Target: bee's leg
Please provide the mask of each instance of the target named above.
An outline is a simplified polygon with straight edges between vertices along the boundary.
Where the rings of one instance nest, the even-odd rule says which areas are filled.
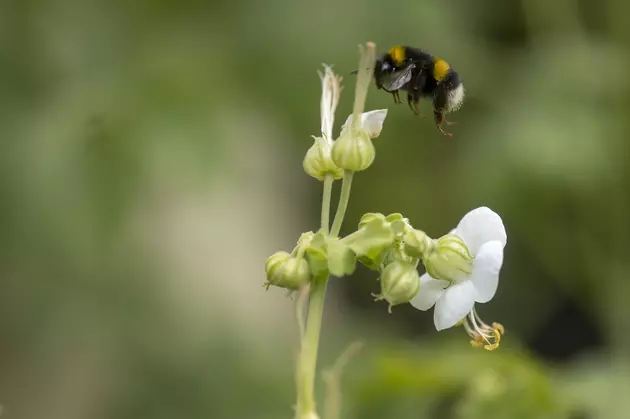
[[[409,91],[407,95],[408,104],[410,108],[415,115],[419,115],[419,112],[415,106],[415,104],[413,100],[413,97]]]
[[[447,136],[452,136],[452,133],[443,130],[441,126],[444,121],[445,123],[445,111],[447,94],[444,88],[438,86],[438,89],[436,90],[433,102],[434,112],[434,116],[437,129],[443,134]]]
[[[452,136],[453,134],[449,132],[443,130],[441,126],[444,121],[444,115],[442,111],[440,110],[436,110],[434,111],[435,117],[435,121],[437,129],[444,135],[447,136]]]
[[[422,119],[426,119],[426,116],[420,114],[420,112],[418,106],[418,102],[411,93],[412,92],[408,92],[407,96],[408,104],[413,113],[418,116]]]
[[[395,90],[391,91],[385,88],[386,87],[380,87],[386,92],[392,94],[393,100],[394,98],[394,103],[397,104],[401,103],[398,90]]]
[[[395,104],[399,104],[402,103],[399,96],[399,90],[396,90],[392,92],[392,94],[394,98],[394,102]]]

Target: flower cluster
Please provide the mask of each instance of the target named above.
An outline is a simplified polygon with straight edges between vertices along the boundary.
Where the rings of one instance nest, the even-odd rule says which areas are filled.
[[[407,303],[424,312],[435,306],[434,313],[434,324],[438,331],[461,324],[472,339],[472,345],[490,350],[497,349],[505,329],[498,322],[488,325],[481,320],[475,309],[475,303],[486,303],[494,297],[497,289],[507,235],[500,216],[485,206],[472,210],[465,215],[454,230],[437,239],[432,239],[420,230],[414,229],[406,218],[399,214],[384,215],[369,213],[363,216],[356,232],[340,239],[327,236],[321,233],[305,233],[291,255],[281,252],[272,255],[267,262],[268,284],[295,290],[315,276],[325,273],[340,277],[354,272],[357,261],[378,273],[382,292],[374,297],[378,300],[386,300],[389,304],[389,310],[396,305]],[[417,269],[421,261],[427,272],[420,276]]]
[[[487,207],[481,207],[468,212],[453,231],[435,240],[430,238],[422,231],[413,228],[407,219],[396,213],[387,217],[380,214],[366,214],[363,218],[358,231],[343,239],[355,250],[359,261],[369,268],[380,272],[381,292],[375,299],[388,301],[390,311],[393,306],[408,302],[417,309],[425,311],[434,306],[434,324],[438,331],[461,324],[472,339],[473,346],[492,350],[498,348],[504,329],[500,323],[485,324],[479,317],[474,307],[475,303],[486,303],[494,297],[498,286],[499,274],[503,261],[503,251],[507,241],[507,235],[502,221],[499,215]],[[427,272],[420,276],[416,271],[421,260]],[[389,236],[382,232],[387,229],[391,230]]]
[[[485,206],[473,210],[464,216],[455,229],[437,239],[430,238],[421,230],[414,229],[408,219],[399,214],[384,215],[369,213],[363,216],[356,231],[341,239],[336,237],[336,232],[328,233],[326,225],[318,232],[303,233],[292,253],[277,252],[267,260],[267,284],[295,291],[313,279],[330,275],[340,277],[354,273],[357,261],[379,273],[381,292],[374,297],[389,303],[389,310],[396,305],[407,303],[424,312],[434,307],[434,324],[438,331],[461,324],[470,336],[472,345],[491,350],[499,346],[505,328],[498,323],[486,324],[479,317],[475,309],[475,303],[485,303],[491,300],[496,292],[507,236],[500,216]],[[374,160],[375,150],[372,140],[380,135],[387,113],[386,109],[363,112],[363,105],[370,78],[359,72],[356,91],[354,112],[347,118],[338,137],[334,140],[333,129],[336,109],[340,98],[342,79],[328,66],[324,66],[324,72],[319,74],[322,83],[321,112],[321,136],[313,136],[315,142],[306,154],[303,164],[306,173],[318,180],[343,178],[344,173],[361,171],[368,168]],[[422,276],[417,272],[421,261],[426,271]],[[360,62],[360,68],[370,68],[369,60]]]

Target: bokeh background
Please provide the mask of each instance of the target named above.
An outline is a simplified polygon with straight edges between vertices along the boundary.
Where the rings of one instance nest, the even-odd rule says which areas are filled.
[[[349,343],[360,338],[366,345],[345,371],[343,418],[501,418],[622,419],[630,417],[630,272],[629,251],[630,180],[628,147],[630,7],[625,0],[346,1],[338,2],[151,0],[1,0],[0,7],[0,401],[2,417],[19,419],[192,418],[290,418],[294,397],[292,365],[297,344],[291,301],[278,289],[263,290],[265,258],[275,250],[291,250],[301,232],[318,228],[321,184],[302,173],[301,160],[319,128],[320,83],[316,72],[324,62],[346,77],[335,129],[351,111],[359,43],[374,41],[381,52],[398,43],[422,47],[447,59],[463,76],[468,92],[466,104],[455,116],[454,138],[441,137],[431,122],[415,118],[405,104],[394,106],[390,95],[371,89],[367,109],[390,108],[372,168],[356,177],[343,231],[352,232],[363,212],[400,212],[435,238],[452,229],[466,211],[485,204],[502,214],[509,236],[501,282],[495,300],[477,308],[486,322],[499,321],[507,327],[504,345],[492,354],[471,348],[462,329],[435,332],[430,314],[402,305],[388,315],[385,303],[374,303],[370,293],[379,291],[375,276],[364,269],[329,286],[319,366],[328,367]]]

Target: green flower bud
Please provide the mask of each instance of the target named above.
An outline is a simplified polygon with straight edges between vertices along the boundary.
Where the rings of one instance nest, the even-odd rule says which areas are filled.
[[[422,231],[410,228],[405,231],[403,238],[405,251],[408,255],[416,257],[421,258],[428,252],[432,251],[435,246],[434,241],[430,238]]]
[[[280,251],[275,253],[267,259],[265,266],[268,281],[264,284],[267,288],[272,285],[291,290],[297,290],[303,285],[310,281],[311,276],[308,262],[303,258],[292,257],[288,252]]]
[[[391,314],[391,308],[395,305],[409,302],[415,297],[419,290],[420,284],[420,279],[417,271],[414,266],[406,263],[394,262],[385,267],[380,276],[381,288],[381,294],[375,299],[380,300],[385,299],[389,304],[389,311]]]
[[[448,234],[435,241],[435,245],[431,250],[424,252],[423,261],[429,275],[436,279],[446,280],[450,282],[459,282],[472,272],[472,267],[473,259],[464,241],[457,235]]]
[[[265,267],[266,273],[268,278],[274,276],[276,272],[279,268],[287,259],[291,258],[291,256],[288,252],[282,251],[277,251],[266,260]]]
[[[366,169],[371,165],[375,158],[375,148],[369,135],[364,130],[353,130],[349,129],[339,137],[334,143],[332,150],[332,159],[335,164],[342,169],[354,172],[362,171]]]
[[[402,263],[411,264],[416,266],[419,258],[417,256],[409,255],[405,250],[404,246],[400,243],[396,243],[390,250],[384,262],[385,265],[388,265],[392,263]]]
[[[325,175],[329,174],[333,176],[334,179],[341,179],[343,176],[343,169],[336,166],[331,157],[331,149],[332,145],[329,141],[322,137],[313,137],[315,140],[314,144],[308,150],[303,161],[303,167],[306,173],[310,176],[321,181],[324,180]]]

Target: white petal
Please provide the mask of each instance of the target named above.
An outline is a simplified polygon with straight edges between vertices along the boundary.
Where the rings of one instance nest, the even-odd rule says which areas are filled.
[[[379,136],[381,132],[383,125],[385,119],[387,115],[387,109],[383,109],[379,110],[375,110],[363,113],[362,116],[362,120],[361,124],[363,129],[367,132],[370,138],[375,138]]]
[[[434,322],[435,326],[438,331],[452,327],[461,320],[471,311],[475,301],[476,292],[473,283],[466,279],[464,282],[453,285],[444,291],[443,295],[436,303],[434,314]]]
[[[425,311],[431,308],[442,295],[445,288],[449,285],[448,281],[431,278],[428,274],[424,273],[420,278],[420,288],[417,294],[410,302],[413,307],[420,310]]]
[[[501,218],[498,214],[486,207],[480,207],[469,212],[462,218],[455,230],[455,234],[461,237],[466,243],[472,256],[475,256],[480,246],[487,242],[495,240],[501,242],[502,246],[505,246],[507,241],[507,234]]]
[[[482,245],[479,249],[473,263],[473,270],[470,279],[474,285],[477,292],[476,297],[476,302],[483,303],[490,301],[495,294],[498,286],[499,274],[503,261],[503,244],[499,241],[491,241]]]
[[[386,108],[381,110],[377,110],[366,112],[361,115],[361,127],[371,138],[375,138],[379,136],[388,110]],[[352,113],[346,120],[342,126],[340,136],[344,135],[350,127],[353,119]]]
[[[351,114],[350,114],[344,123],[343,123],[339,137],[343,136],[347,131],[350,127],[353,119],[353,115]]]

